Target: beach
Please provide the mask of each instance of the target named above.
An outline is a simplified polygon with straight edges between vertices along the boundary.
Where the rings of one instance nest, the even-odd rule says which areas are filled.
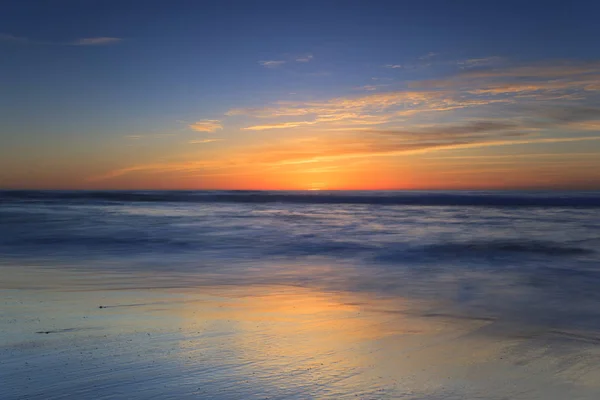
[[[0,397],[4,399],[119,398],[302,399],[312,398],[411,399],[596,399],[600,393],[600,296],[595,292],[600,278],[599,261],[600,193],[577,193],[373,193],[212,193],[120,192],[10,193],[0,201],[0,305]]]

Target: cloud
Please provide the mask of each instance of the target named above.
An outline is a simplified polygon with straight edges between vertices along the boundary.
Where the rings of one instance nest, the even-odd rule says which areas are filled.
[[[287,63],[295,63],[293,62],[302,63],[307,63],[313,60],[314,56],[311,54],[304,54],[306,55],[294,56],[290,56],[288,55],[282,58],[284,59],[272,60],[264,60],[257,62],[264,67],[274,69],[282,66]]]
[[[250,169],[310,164],[317,169],[323,165],[317,163],[385,157],[396,157],[412,154],[504,146],[519,146],[600,141],[600,136],[591,136],[600,130],[600,91],[587,89],[600,84],[600,63],[541,63],[533,65],[507,65],[503,67],[483,68],[479,66],[490,61],[475,60],[469,64],[477,67],[459,70],[442,80],[413,82],[406,89],[302,101],[280,101],[261,107],[231,109],[225,114],[240,119],[245,132],[269,131],[269,143],[232,147],[216,151],[202,162],[188,162],[139,165],[107,172],[102,179],[136,173],[188,172],[205,174],[221,174],[242,173]],[[212,132],[222,127],[219,120],[203,120],[191,125],[201,132]],[[279,130],[294,130],[296,134],[278,135]]]
[[[152,133],[148,134],[133,134],[124,136],[124,138],[133,140],[146,139],[153,139],[169,137],[175,136],[175,133]]]
[[[245,153],[231,154],[230,158],[225,158],[202,161],[190,161],[144,164],[112,170],[107,173],[87,178],[89,182],[103,181],[134,173],[153,173],[192,172],[204,175],[213,175],[215,171],[240,168],[242,173],[248,166],[268,168],[276,168],[282,166],[310,164],[342,160],[378,157],[387,157],[445,151],[488,147],[592,141],[600,141],[600,136],[574,137],[561,138],[501,139],[468,138],[445,140],[410,141],[400,137],[374,135],[363,137],[349,137],[341,135],[334,137],[322,137],[291,141],[286,144],[271,145],[249,148]],[[239,174],[239,170],[230,174]],[[218,175],[230,175],[228,172]]]
[[[189,128],[196,131],[201,132],[214,132],[223,128],[220,121],[218,120],[201,120],[189,125]]]
[[[581,152],[571,153],[560,152],[558,153],[525,153],[513,154],[491,155],[471,155],[449,156],[437,156],[427,157],[428,160],[445,160],[452,159],[461,161],[466,160],[479,159],[483,160],[504,159],[514,159],[523,158],[527,159],[532,158],[550,158],[589,157],[594,157],[598,156],[598,153]]]
[[[462,72],[459,76],[469,78],[496,78],[500,77],[523,78],[539,78],[537,79],[568,77],[578,76],[584,74],[597,74],[600,70],[600,62],[595,61],[591,62],[555,61],[557,62],[546,62],[529,65],[511,66],[504,68],[492,68]]]
[[[251,158],[244,161],[251,165],[262,163],[268,165],[289,165],[308,164],[340,160],[379,157],[388,157],[444,151],[479,148],[490,147],[541,144],[593,141],[600,141],[600,136],[594,136],[559,138],[533,138],[529,139],[493,138],[451,138],[421,141],[412,141],[399,138],[395,139],[390,137],[369,136],[362,137],[316,138],[312,141],[290,143],[286,146],[266,147],[259,149],[253,149],[253,154],[260,154],[260,157]]]
[[[566,107],[553,107],[545,108],[539,111],[543,116],[555,121],[568,123],[593,120],[600,116],[600,107],[582,106],[568,106]]]
[[[578,130],[587,131],[596,131],[600,132],[600,120],[592,120],[594,121],[576,122],[569,124],[569,126]]]
[[[379,89],[380,88],[389,86],[390,85],[382,84],[380,85],[366,85],[354,88],[357,90],[374,91],[375,91]]]
[[[69,46],[94,46],[114,44],[122,41],[123,39],[115,37],[101,37],[81,38],[69,42],[47,41],[34,40],[24,37],[20,37],[7,34],[0,34],[0,41],[16,43],[17,44],[42,45]]]
[[[527,134],[527,128],[514,122],[492,121],[474,121],[459,125],[446,125],[442,124],[431,127],[425,127],[420,129],[406,130],[397,129],[397,130],[390,129],[386,130],[376,129],[362,129],[362,132],[380,135],[391,136],[397,138],[425,141],[430,140],[465,138],[479,138],[487,136],[491,134],[505,136],[523,136]]]
[[[220,141],[224,140],[223,139],[209,138],[210,139],[192,140],[188,142],[191,144],[203,144],[215,142]]]
[[[510,101],[503,99],[469,99],[454,93],[439,91],[393,91],[352,97],[345,97],[335,98],[323,101],[307,102],[280,102],[271,107],[230,110],[226,115],[244,115],[252,118],[293,119],[285,121],[275,121],[271,123],[252,125],[243,129],[254,130],[292,128],[304,125],[314,125],[319,128],[329,128],[344,125],[367,125],[399,122],[407,117],[422,113],[440,112],[454,110],[461,108],[483,106],[488,104]],[[300,121],[296,117],[307,117]]]
[[[229,166],[218,160],[209,160],[203,161],[191,160],[187,161],[152,163],[136,165],[122,168],[118,168],[99,175],[92,176],[87,178],[86,181],[90,182],[103,181],[134,173],[167,173],[178,172],[185,173],[192,172],[213,171],[225,169],[229,168]]]
[[[369,84],[357,87],[354,89],[361,90],[370,91],[374,91],[378,90],[392,86],[392,83],[372,83],[374,84]],[[370,78],[374,81],[392,81],[392,79],[382,78]]]
[[[476,93],[496,93],[526,91],[553,91],[572,89],[595,91],[600,83],[600,62],[563,62],[539,63],[532,65],[509,66],[502,68],[485,68],[465,70],[447,78],[443,79],[419,81],[414,82],[409,86],[413,89],[455,89],[470,88]]]
[[[266,61],[259,61],[259,64],[267,68],[276,68],[281,66],[287,62],[283,60],[268,60]]]
[[[439,54],[434,52],[430,52],[425,55],[418,58],[421,60],[428,60],[438,56]]]
[[[352,130],[355,127],[366,125],[378,125],[389,121],[395,116],[394,114],[370,115],[365,115],[353,112],[334,112],[330,113],[321,113],[311,120],[303,120],[269,124],[253,125],[241,129],[245,130],[258,131],[275,129],[298,128],[296,127],[316,125],[321,129],[333,130],[338,129]]]
[[[291,141],[284,145],[282,144],[252,148],[247,155],[239,154],[235,156],[236,161],[248,165],[258,165],[275,167],[280,166],[311,164],[354,159],[366,159],[376,157],[392,157],[436,152],[490,147],[575,142],[600,140],[600,136],[561,138],[544,138],[514,139],[509,137],[503,138],[440,138],[436,140],[415,141],[400,137],[370,135],[366,136],[352,136],[340,135],[335,137],[315,137],[305,140]]]
[[[244,128],[242,129],[247,130],[260,131],[265,130],[276,129],[293,128],[305,125],[311,125],[317,123],[314,121],[299,121],[297,122],[288,122],[276,124],[257,125]]]
[[[460,69],[465,70],[484,67],[487,67],[499,64],[505,61],[505,59],[501,57],[495,56],[475,58],[465,59],[443,59],[436,53],[428,53],[428,54],[406,62],[393,64],[393,63],[383,65],[383,68],[412,70],[433,67],[454,67],[458,66]]]
[[[304,63],[309,62],[314,58],[312,54],[309,54],[302,56],[295,59],[295,61]]]
[[[91,38],[84,38],[73,41],[71,44],[77,46],[93,46],[113,44],[123,41],[121,38],[111,37],[93,37]]]
[[[91,182],[102,181],[137,172],[151,172],[184,171],[188,170],[192,165],[189,163],[158,163],[156,164],[145,164],[116,169],[100,175],[92,176],[87,178],[86,181]],[[198,163],[193,165],[199,168],[203,165]]]
[[[481,67],[494,65],[505,61],[505,59],[501,57],[495,56],[490,57],[474,58],[464,60],[460,60],[455,63],[460,66],[459,67],[464,69]]]
[[[24,43],[22,44],[32,43],[30,40],[24,37],[18,37],[13,35],[5,34],[0,34],[0,41],[18,43]]]
[[[503,114],[507,118],[519,115],[524,118],[543,118],[539,110],[530,115],[525,114],[526,109],[530,110],[533,104],[543,108],[554,107],[562,108],[587,102],[600,103],[600,71],[600,63],[562,63],[558,62],[533,65],[509,66],[502,68],[462,70],[446,79],[410,82],[408,89],[345,97],[332,98],[327,100],[302,102],[282,101],[263,108],[231,109],[226,114],[246,117],[250,119],[267,119],[267,122],[250,124],[245,130],[265,130],[306,127],[313,129],[350,128],[354,125],[371,124],[400,124],[424,114],[433,114],[454,111]],[[468,62],[476,65],[495,61],[495,56],[485,59],[474,59]],[[373,90],[377,85],[368,85],[362,89]],[[550,123],[542,128],[551,128]]]

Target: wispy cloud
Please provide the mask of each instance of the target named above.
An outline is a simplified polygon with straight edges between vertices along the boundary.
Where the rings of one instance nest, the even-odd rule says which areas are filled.
[[[75,40],[70,44],[77,46],[97,46],[104,45],[115,44],[122,41],[122,38],[110,37],[93,37],[91,38],[83,38]]]
[[[133,134],[124,136],[124,138],[132,140],[149,139],[157,139],[175,136],[177,134],[173,133],[151,133],[147,134]]]
[[[189,129],[190,128],[195,131],[202,132],[214,132],[223,128],[221,122],[218,120],[201,120],[189,125]]]
[[[506,61],[503,57],[496,56],[462,59],[449,59],[440,57],[440,55],[436,53],[427,53],[429,54],[401,63],[391,63],[382,65],[384,68],[395,69],[413,70],[434,67],[457,67],[464,70],[499,65]]]
[[[463,60],[459,60],[455,63],[464,69],[482,67],[495,65],[504,61],[504,58],[496,56],[492,56],[490,57],[474,58]]]
[[[267,60],[265,61],[259,61],[259,64],[267,68],[276,68],[281,66],[287,62],[284,60]]]
[[[57,41],[35,40],[24,37],[20,37],[7,34],[0,34],[0,41],[28,45],[44,45],[67,46],[97,46],[115,44],[120,42],[124,39],[115,37],[100,37],[80,38],[72,41],[64,42]]]
[[[366,125],[399,122],[407,117],[420,113],[446,111],[469,107],[483,106],[493,102],[504,102],[509,100],[493,99],[468,99],[452,93],[440,91],[394,91],[353,97],[342,97],[319,102],[280,102],[276,106],[259,109],[234,109],[229,111],[227,115],[245,115],[255,118],[294,118],[294,120],[280,121],[266,124],[262,123],[250,126],[244,129],[253,130],[292,128],[307,125],[317,125],[321,128],[343,125]],[[298,121],[297,117],[306,117]]]
[[[539,99],[574,99],[586,97],[592,92],[600,90],[600,62],[579,63],[556,62],[552,63],[540,63],[536,65],[511,66],[503,68],[489,68],[466,70],[448,78],[443,79],[412,82],[410,86],[413,89],[440,90],[462,90],[477,95],[516,95],[515,99],[522,99],[525,95]]]
[[[208,138],[210,139],[192,140],[188,142],[191,144],[204,144],[211,143],[219,141],[221,141],[224,139]]]
[[[390,85],[383,84],[379,85],[366,85],[354,88],[357,90],[371,91],[375,91],[379,89],[380,88],[389,86]]]
[[[600,141],[600,136],[593,136],[558,138],[531,138],[527,139],[467,137],[440,138],[436,140],[412,141],[400,136],[374,135],[363,137],[339,135],[335,137],[316,137],[300,140],[291,141],[285,145],[268,145],[250,148],[244,153],[233,154],[228,158],[216,159],[204,161],[170,162],[139,165],[112,170],[104,174],[87,178],[90,182],[107,180],[134,173],[158,173],[187,172],[209,174],[221,170],[251,167],[270,168],[357,159],[377,157],[389,157],[489,147],[527,145],[593,141]]]
[[[175,163],[165,163],[143,164],[122,168],[115,169],[100,175],[91,176],[86,179],[89,182],[102,181],[133,173],[144,172],[162,172],[185,171],[193,171],[201,168],[206,164],[198,162],[179,162]]]
[[[228,174],[230,170],[242,173],[250,167],[271,168],[309,164],[317,171],[325,162],[335,166],[338,160],[367,160],[372,157],[394,157],[406,155],[505,146],[530,146],[599,141],[600,119],[600,69],[600,63],[549,63],[530,65],[504,65],[500,62],[475,59],[469,68],[460,69],[455,64],[455,73],[443,79],[412,82],[406,89],[306,101],[279,101],[263,107],[230,109],[225,115],[236,116],[243,124],[242,130],[249,132],[266,131],[256,137],[272,136],[268,143],[231,147],[225,151],[217,150],[201,163],[189,162],[140,165],[108,172],[102,179],[134,173],[146,172],[155,173],[180,171],[205,174]],[[213,132],[222,127],[220,120],[203,120],[189,126],[201,132]],[[295,130],[302,135],[277,135],[278,130]],[[196,143],[208,143],[214,139],[204,139]],[[494,66],[483,66],[491,61]]]
[[[600,63],[548,63],[536,65],[510,66],[499,68],[457,70],[456,74],[445,79],[410,82],[408,89],[383,92],[358,96],[342,97],[319,101],[298,102],[284,101],[262,108],[228,110],[227,115],[244,115],[251,119],[269,120],[247,126],[245,130],[264,130],[309,127],[316,129],[347,128],[364,124],[407,124],[407,120],[422,114],[431,114],[461,110],[481,113],[492,112],[496,114],[501,113],[506,117],[540,118],[545,117],[538,110],[524,115],[525,108],[529,109],[533,106],[560,108],[585,102],[597,102],[592,108],[595,113],[600,107]],[[480,64],[491,62],[487,59],[476,59],[470,64]],[[362,90],[372,91],[379,86],[367,85]],[[537,127],[552,128],[552,123]],[[553,123],[558,126],[558,120]]]
[[[309,62],[314,58],[312,54],[309,54],[295,58],[295,61],[304,63]]]
[[[430,52],[418,58],[421,60],[429,60],[435,57],[439,56],[439,54],[435,52]]]
[[[292,56],[290,55],[286,55],[279,59],[271,60],[262,60],[258,62],[261,65],[266,68],[270,68],[272,69],[280,67],[285,64],[302,63],[307,63],[313,60],[314,56],[311,54],[305,54],[303,55]]]
[[[361,129],[363,132],[380,135],[390,136],[407,140],[417,140],[421,141],[445,139],[470,138],[479,138],[488,136],[491,134],[505,136],[521,136],[526,135],[528,130],[523,126],[514,122],[497,121],[479,120],[480,121],[467,122],[459,125],[453,124],[438,124],[433,126],[410,130],[402,129],[373,129],[365,128]]]
[[[184,160],[173,162],[162,162],[142,164],[121,168],[114,169],[103,174],[88,177],[85,181],[92,182],[103,181],[113,179],[122,176],[137,173],[170,173],[174,172],[185,173],[211,173],[215,171],[225,170],[234,167],[238,167],[243,164],[234,160],[224,163],[220,160],[207,160],[203,161],[191,160]]]
[[[393,69],[414,69],[424,67],[428,67],[435,63],[435,59],[438,58],[439,54],[434,52],[430,52],[426,54],[415,59],[410,60],[404,63],[386,64],[382,67]]]
[[[28,39],[24,37],[20,37],[12,35],[6,34],[0,34],[0,41],[6,42],[19,43],[25,44],[30,43],[34,43]]]
[[[247,130],[258,131],[274,129],[278,129],[293,128],[305,125],[311,125],[317,123],[313,121],[299,121],[297,122],[289,122],[270,124],[250,126],[242,129]]]
[[[522,158],[526,159],[537,158],[562,158],[585,157],[597,157],[599,153],[579,152],[574,153],[564,152],[559,152],[555,153],[525,153],[513,154],[491,155],[471,155],[449,156],[443,156],[436,155],[425,158],[428,160],[460,160],[458,161],[469,160],[490,160],[499,159],[503,160],[507,159],[509,160]]]
[[[509,137],[503,138],[456,138],[420,141],[411,141],[399,138],[377,136],[359,137],[348,137],[340,136],[335,138],[314,138],[310,141],[298,142],[291,142],[287,146],[267,147],[252,150],[254,154],[260,154],[260,157],[245,159],[239,158],[250,164],[262,162],[267,165],[290,165],[318,163],[339,160],[379,157],[389,157],[414,154],[421,154],[444,151],[459,150],[490,147],[562,143],[592,141],[600,141],[600,136],[593,136],[558,138],[545,138],[513,139]]]

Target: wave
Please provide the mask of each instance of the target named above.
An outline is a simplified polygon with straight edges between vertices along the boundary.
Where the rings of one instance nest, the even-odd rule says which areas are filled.
[[[449,254],[456,254],[460,255],[469,254],[513,253],[524,253],[550,255],[581,255],[593,253],[590,249],[547,241],[536,241],[530,240],[526,241],[508,240],[494,240],[490,241],[478,241],[463,243],[449,243],[426,246],[424,250],[436,253]]]
[[[24,201],[35,202],[116,202],[120,203],[139,202],[165,203],[169,202],[182,203],[237,203],[260,204],[277,203],[300,204],[346,204],[369,205],[444,206],[529,207],[557,207],[600,208],[600,192],[464,192],[378,191],[334,191],[312,192],[252,191],[0,191],[0,203],[20,202]]]
[[[432,262],[436,263],[442,260],[448,261],[454,259],[485,259],[489,261],[498,257],[508,257],[512,256],[521,257],[533,256],[552,257],[573,257],[594,255],[595,251],[586,247],[576,246],[568,242],[563,243],[551,241],[507,239],[500,239],[496,240],[478,240],[466,242],[456,242],[436,243],[420,246],[413,246],[396,249],[385,248],[373,257],[376,261],[389,263],[406,262]]]

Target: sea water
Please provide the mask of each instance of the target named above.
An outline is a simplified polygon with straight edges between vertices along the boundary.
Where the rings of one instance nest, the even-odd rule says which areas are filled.
[[[0,327],[0,399],[41,398],[395,398],[418,399],[479,398],[598,398],[600,392],[600,284],[600,192],[323,192],[206,191],[140,192],[108,191],[0,191]]]

